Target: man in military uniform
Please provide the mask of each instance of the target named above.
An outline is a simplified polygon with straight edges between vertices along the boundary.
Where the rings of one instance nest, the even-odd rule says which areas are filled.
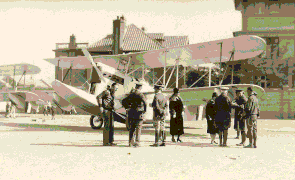
[[[102,112],[104,119],[104,124],[105,124],[103,132],[103,145],[105,146],[109,146],[116,145],[112,142],[114,142],[114,137],[113,139],[114,133],[114,122],[112,114],[113,114],[114,106],[114,96],[115,92],[118,88],[118,85],[115,83],[113,83],[110,89],[104,90],[102,94],[98,100],[100,105],[100,111]]]
[[[130,92],[127,96],[127,97],[123,99],[122,103],[127,112],[127,117],[126,121],[128,121],[127,126],[128,126],[129,134],[129,146],[131,147],[132,145],[136,146],[140,146],[140,140],[141,130],[144,118],[144,114],[145,114],[147,108],[146,105],[146,100],[145,96],[141,93],[142,85],[141,83],[137,83],[135,89]],[[135,131],[136,131],[136,143],[133,144],[133,139]]]
[[[9,117],[11,113],[10,114],[11,107],[11,103],[9,100],[6,104],[6,113],[5,117]]]
[[[244,111],[247,100],[246,96],[244,95],[244,91],[242,90],[236,89],[237,96],[235,100],[237,105],[238,105],[235,110],[235,125],[234,127],[237,131],[238,133],[240,130],[242,138],[242,142],[240,144],[236,144],[239,146],[244,146],[246,140],[245,127],[245,118],[243,116]]]
[[[218,129],[219,134],[220,146],[227,146],[227,140],[228,132],[228,128],[230,128],[231,124],[231,108],[235,106],[234,105],[228,95],[228,89],[230,88],[225,87],[221,87],[221,94],[216,98],[214,108],[216,112],[215,119],[215,123]]]
[[[257,96],[257,94],[254,90],[253,92],[253,87],[249,87],[247,88],[248,100],[246,104],[245,111],[245,112],[247,119],[247,128],[248,130],[247,135],[249,139],[249,145],[247,146],[244,147],[246,148],[257,148],[257,119],[259,116],[260,112],[259,108],[259,104]]]
[[[158,85],[155,85],[154,87],[155,91],[155,95],[152,103],[153,111],[153,117],[155,129],[155,144],[151,146],[159,146],[159,139],[161,134],[162,138],[162,144],[160,144],[160,146],[165,146],[166,135],[165,128],[165,114],[167,110],[168,106],[168,104],[166,96],[163,95],[161,91],[162,91],[162,86]]]

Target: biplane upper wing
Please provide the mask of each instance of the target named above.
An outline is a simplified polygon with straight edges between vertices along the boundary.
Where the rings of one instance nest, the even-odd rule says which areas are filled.
[[[222,56],[221,61],[224,62],[229,60],[231,56],[231,52],[234,51],[234,54],[232,60],[239,60],[252,58],[260,55],[264,53],[266,48],[266,44],[265,40],[257,36],[246,35],[227,39],[220,40],[201,43],[189,45],[178,47],[169,48],[165,48],[157,50],[134,53],[115,55],[105,55],[93,56],[94,62],[100,62],[107,65],[114,67],[118,67],[118,62],[123,59],[127,61],[130,60],[129,64],[132,64],[136,66],[140,66],[145,65],[145,67],[154,68],[158,67],[171,66],[175,65],[178,58],[179,64],[185,66],[197,65],[201,64],[208,63],[220,62],[220,43],[222,43]],[[61,57],[49,59],[44,59],[47,61],[57,66],[64,68],[69,68],[71,65],[73,69],[79,69],[92,68],[92,64],[87,60],[87,57],[83,56],[76,57]]]
[[[36,74],[42,71],[41,70],[38,66],[37,68],[37,66],[25,63],[19,63],[21,64],[17,64],[1,65],[0,68],[0,76],[5,76],[22,75],[26,70],[26,74]]]
[[[257,36],[252,36],[248,35],[246,36],[242,36],[226,39],[195,44],[178,47],[160,49],[158,50],[127,54],[123,55],[111,56],[102,55],[93,57],[95,62],[99,61],[103,63],[114,67],[119,59],[132,60],[128,63],[137,66],[142,66],[143,63],[147,67],[153,68],[160,67],[168,66],[172,66],[176,65],[176,60],[179,60],[179,64],[185,66],[190,66],[203,64],[210,63],[220,62],[220,47],[222,42],[222,56],[221,61],[225,62],[229,60],[231,56],[231,52],[235,51],[232,60],[234,61],[252,58],[260,55],[264,53],[266,48],[266,44],[265,40]]]

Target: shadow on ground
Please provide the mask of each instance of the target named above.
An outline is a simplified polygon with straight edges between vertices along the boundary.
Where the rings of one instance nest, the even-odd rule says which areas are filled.
[[[64,131],[77,132],[96,133],[102,133],[104,128],[99,129],[95,130],[90,127],[71,126],[61,125],[56,125],[36,124],[16,123],[2,123],[6,126],[18,128],[19,129],[15,129],[12,131]],[[155,136],[154,135],[154,128],[151,126],[146,126],[144,125],[142,130],[142,134],[147,134]],[[128,132],[126,127],[115,127],[115,134],[122,134],[128,135],[129,132]],[[184,133],[184,136],[189,137],[199,137],[204,138],[207,136],[206,135],[191,133]],[[202,128],[184,127],[184,131],[186,129],[200,129]],[[166,127],[167,130],[170,127]]]
[[[54,146],[73,147],[110,147],[115,148],[130,147],[126,144],[128,144],[127,140],[122,140],[116,141],[114,142],[118,144],[117,145],[111,146],[104,146],[102,145],[102,141],[94,140],[96,141],[91,141],[83,140],[83,142],[71,142],[49,143],[41,143],[32,144],[30,145],[47,146]],[[194,147],[199,147],[204,148],[202,147],[221,148],[244,148],[239,146],[234,146],[220,147],[220,146],[215,144],[213,145],[209,143],[199,143],[187,142],[175,143],[171,142],[167,142],[166,145],[166,147],[168,146],[175,146]],[[151,146],[154,142],[152,141],[143,141],[145,142],[141,142],[141,144],[146,144],[139,147],[136,148],[144,147],[148,147],[155,148]],[[166,148],[161,146],[157,147],[156,148]]]

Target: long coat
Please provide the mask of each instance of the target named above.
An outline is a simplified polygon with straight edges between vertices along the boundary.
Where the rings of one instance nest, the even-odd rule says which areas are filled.
[[[170,134],[173,135],[180,135],[184,134],[183,120],[182,113],[184,108],[183,104],[183,100],[177,95],[172,95],[169,100],[169,109],[171,117],[170,124]]]
[[[230,97],[229,97],[223,93],[221,95],[217,97],[215,103],[214,108],[216,111],[215,121],[217,126],[220,131],[227,130],[231,125],[231,108],[234,107],[234,106],[231,101]]]
[[[209,100],[206,106],[206,110],[205,113],[206,111],[207,127],[207,133],[212,134],[218,133],[218,130],[215,125],[216,110],[215,109],[215,102],[216,98],[211,98],[213,99]]]

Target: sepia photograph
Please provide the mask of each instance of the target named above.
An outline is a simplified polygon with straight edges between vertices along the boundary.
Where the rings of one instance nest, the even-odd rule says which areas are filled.
[[[0,45],[2,57],[0,61],[0,179],[47,179],[52,180],[61,179],[190,179],[293,179],[295,175],[295,63],[294,51],[295,31],[295,2],[291,0],[0,0]]]

